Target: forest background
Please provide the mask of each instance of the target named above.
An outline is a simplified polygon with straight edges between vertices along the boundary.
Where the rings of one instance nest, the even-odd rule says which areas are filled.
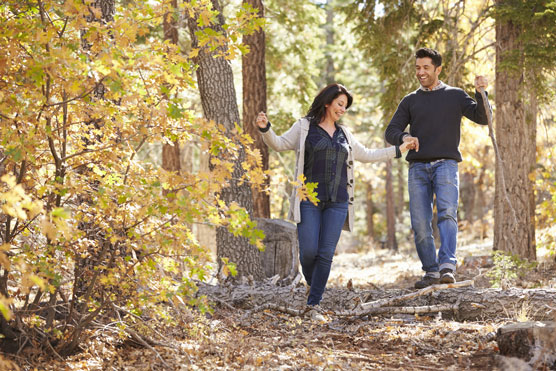
[[[92,322],[119,316],[120,333],[133,336],[133,326],[145,312],[172,322],[168,304],[210,310],[207,299],[196,295],[197,285],[218,271],[220,278],[250,276],[261,280],[246,256],[256,256],[264,238],[251,219],[256,216],[286,219],[289,196],[296,180],[292,178],[294,153],[273,153],[266,161],[247,134],[253,127],[245,115],[251,101],[262,98],[245,83],[246,57],[257,48],[243,40],[264,30],[264,77],[254,82],[265,93],[264,107],[277,133],[281,133],[306,112],[317,91],[332,81],[344,84],[354,95],[354,104],[342,120],[367,147],[384,148],[383,131],[402,96],[417,88],[413,52],[422,45],[438,49],[444,57],[443,81],[472,93],[474,75],[486,75],[491,83],[488,92],[494,112],[501,157],[497,160],[487,128],[464,121],[462,127],[461,199],[459,214],[461,232],[470,240],[492,239],[495,248],[532,261],[556,251],[555,108],[556,3],[549,1],[316,1],[268,0],[263,7],[258,1],[48,1],[4,1],[0,7],[0,99],[2,199],[0,306],[4,344],[13,343],[17,351],[30,344],[61,356],[75,352]],[[383,245],[392,250],[411,245],[406,189],[406,161],[357,166],[355,237],[361,250]],[[262,211],[250,198],[268,189],[270,210]],[[504,161],[504,177],[509,204],[501,189],[500,158]]]

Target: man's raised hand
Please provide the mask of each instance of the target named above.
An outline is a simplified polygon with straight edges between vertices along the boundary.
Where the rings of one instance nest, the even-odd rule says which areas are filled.
[[[475,87],[477,91],[486,90],[486,89],[488,85],[488,80],[486,76],[482,76],[480,75],[475,77]]]

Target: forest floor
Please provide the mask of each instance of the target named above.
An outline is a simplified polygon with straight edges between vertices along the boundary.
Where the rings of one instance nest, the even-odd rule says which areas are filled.
[[[142,346],[102,330],[92,331],[81,352],[63,360],[47,359],[32,353],[22,354],[15,359],[21,370],[350,370],[486,370],[501,369],[496,366],[498,351],[495,339],[496,329],[507,322],[527,320],[527,313],[518,308],[511,310],[498,320],[459,322],[445,318],[438,314],[430,316],[408,315],[368,316],[355,318],[339,317],[325,311],[320,322],[305,315],[295,316],[271,310],[255,311],[245,318],[245,311],[224,303],[216,303],[214,313],[203,315],[188,314],[176,320],[179,326],[167,327],[160,323],[154,325],[165,345]],[[332,303],[330,296],[346,290],[355,291],[366,289],[390,290],[411,288],[421,274],[417,256],[411,246],[396,253],[377,248],[359,252],[349,252],[351,241],[344,241],[344,247],[335,258],[329,283],[322,304],[325,309]],[[556,288],[556,270],[553,263],[547,263],[531,272],[518,285]],[[491,284],[485,273],[490,269],[474,263],[458,266],[458,280],[475,279],[475,286],[487,287]],[[470,243],[459,249],[458,255],[462,261],[468,256],[485,256],[491,253],[491,243]],[[298,286],[299,300],[303,300],[305,288]]]

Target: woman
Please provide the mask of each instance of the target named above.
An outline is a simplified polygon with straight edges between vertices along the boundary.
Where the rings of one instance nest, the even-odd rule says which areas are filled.
[[[371,162],[401,157],[401,153],[415,147],[415,142],[375,150],[366,148],[354,138],[348,129],[337,122],[351,105],[353,99],[351,94],[342,84],[331,84],[321,90],[314,100],[307,115],[299,120],[284,135],[276,136],[264,112],[258,115],[256,122],[265,143],[276,151],[296,150],[295,180],[301,174],[305,174],[306,182],[317,182],[316,194],[319,201],[317,205],[305,200],[301,201],[296,188],[291,195],[289,218],[297,223],[300,258],[303,275],[310,288],[307,305],[313,307],[320,303],[329,275],[332,261],[342,228],[352,231],[354,219],[353,161]]]

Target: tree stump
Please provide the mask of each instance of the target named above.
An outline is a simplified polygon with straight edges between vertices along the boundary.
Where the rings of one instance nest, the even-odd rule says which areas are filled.
[[[299,258],[297,232],[295,225],[284,220],[276,219],[256,218],[257,228],[263,230],[266,236],[263,241],[265,246],[265,251],[261,253],[261,262],[263,266],[264,273],[266,277],[273,277],[277,275],[282,279],[288,277],[293,278],[297,275],[299,262]]]
[[[497,334],[496,339],[501,355],[519,358],[524,360],[534,367],[545,366],[553,370],[556,366],[556,322],[548,321],[544,322],[538,321],[526,322],[509,324],[499,328]]]

